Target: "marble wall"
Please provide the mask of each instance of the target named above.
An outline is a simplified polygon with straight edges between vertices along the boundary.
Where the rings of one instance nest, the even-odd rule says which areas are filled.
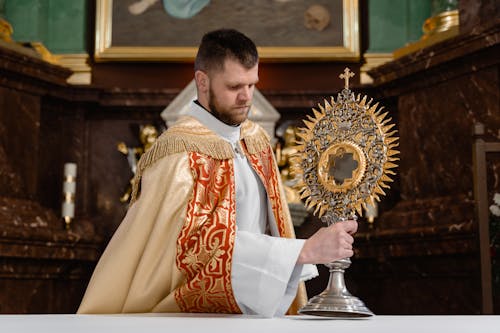
[[[497,17],[473,29],[463,29],[459,36],[408,55],[374,69],[368,73],[374,78],[374,87],[381,93],[381,100],[395,101],[395,108],[391,112],[397,119],[400,138],[400,162],[398,183],[399,199],[393,207],[383,212],[376,228],[359,233],[359,262],[367,261],[366,271],[358,267],[356,278],[368,275],[377,280],[377,288],[361,287],[368,303],[372,303],[379,313],[482,313],[478,230],[474,201],[473,129],[476,123],[485,125],[485,141],[500,141],[500,80],[499,75],[500,25]],[[500,190],[498,174],[500,159],[494,158],[488,162],[489,182],[489,197]]]

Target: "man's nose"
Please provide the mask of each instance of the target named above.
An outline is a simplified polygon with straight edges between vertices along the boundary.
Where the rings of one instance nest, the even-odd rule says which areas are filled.
[[[250,87],[246,86],[244,87],[243,87],[238,95],[239,100],[242,101],[246,101],[250,100],[252,96],[252,92]]]

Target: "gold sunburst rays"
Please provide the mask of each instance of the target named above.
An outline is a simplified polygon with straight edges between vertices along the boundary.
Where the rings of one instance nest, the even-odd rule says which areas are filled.
[[[380,197],[386,194],[384,190],[390,188],[389,183],[393,182],[393,178],[399,157],[397,132],[387,111],[377,103],[372,105],[373,100],[361,95],[356,96],[348,89],[348,78],[345,87],[338,95],[336,100],[332,97],[312,109],[313,114],[303,120],[305,127],[299,129],[297,147],[299,152],[294,171],[303,176],[299,185],[301,197],[309,209],[314,209],[314,214],[322,217],[326,214],[335,219],[352,216],[356,211],[361,217],[364,206],[380,201]],[[349,73],[348,68],[343,73]]]

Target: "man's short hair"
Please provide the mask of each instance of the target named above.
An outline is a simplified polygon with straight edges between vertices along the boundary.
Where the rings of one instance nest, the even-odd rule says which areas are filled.
[[[258,54],[256,46],[252,40],[237,30],[231,29],[221,29],[206,33],[203,37],[195,60],[194,67],[195,71],[201,70],[206,73],[213,71],[217,71],[222,70],[226,59],[229,58],[236,60],[247,69],[254,67],[258,61]]]

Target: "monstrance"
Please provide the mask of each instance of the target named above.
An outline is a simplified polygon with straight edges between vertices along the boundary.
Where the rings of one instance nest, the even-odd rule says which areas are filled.
[[[392,169],[396,168],[398,139],[390,118],[386,118],[388,112],[383,113],[383,107],[378,108],[378,103],[371,105],[372,99],[367,102],[367,96],[355,95],[349,88],[349,79],[355,75],[347,67],[339,77],[345,80],[345,88],[338,94],[336,102],[331,96],[331,103],[325,100],[323,105],[319,104],[319,110],[313,108],[314,117],[308,115],[308,120],[303,120],[306,127],[299,130],[298,159],[295,164],[296,172],[302,175],[301,185],[301,196],[307,206],[328,225],[350,219],[355,219],[362,214],[362,208],[369,204],[374,205],[374,200],[380,201],[379,195],[385,195],[383,188],[389,188],[388,183],[394,181],[389,177],[396,174]],[[336,317],[364,317],[374,315],[360,299],[350,294],[345,285],[344,272],[351,264],[349,257],[325,265],[330,269],[330,276],[327,288],[320,294],[310,299],[307,305],[300,309],[298,313],[321,316]]]

